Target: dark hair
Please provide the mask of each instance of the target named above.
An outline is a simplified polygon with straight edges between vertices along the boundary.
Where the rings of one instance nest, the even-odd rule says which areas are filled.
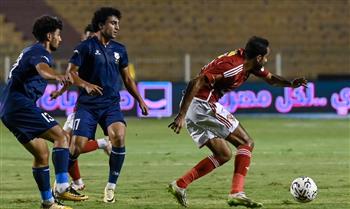
[[[89,24],[85,27],[84,32],[84,33],[89,32],[94,32],[92,25],[93,24]]]
[[[121,19],[121,12],[117,9],[110,7],[102,7],[95,12],[91,22],[92,22],[92,26],[95,33],[96,32],[100,30],[99,25],[100,23],[105,24],[106,21],[109,16],[115,16],[119,19]]]
[[[248,40],[248,41],[245,47],[245,57],[246,59],[250,59],[254,58],[259,55],[260,55],[264,56],[267,52],[267,48],[269,45],[269,44],[268,40],[260,37],[254,36]]]
[[[45,15],[42,16],[36,19],[35,23],[34,21],[33,29],[32,33],[36,39],[40,42],[47,40],[47,33],[54,32],[58,29],[62,30],[63,26],[62,21],[60,20],[56,17]]]

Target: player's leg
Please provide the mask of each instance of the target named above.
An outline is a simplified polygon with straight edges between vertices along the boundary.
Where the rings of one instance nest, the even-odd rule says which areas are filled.
[[[85,185],[81,177],[80,172],[78,161],[79,160],[75,160],[69,167],[68,172],[71,178],[72,178],[72,182],[71,185],[73,189],[78,190],[83,190],[85,187]],[[72,136],[72,132],[75,114],[75,112],[69,114],[63,127],[64,130],[69,134],[71,139],[70,142],[70,147],[73,147],[72,144],[75,144],[74,140]]]
[[[213,139],[206,141],[208,142],[204,145],[207,147],[211,150],[213,154],[203,159],[183,176],[176,181],[177,185],[182,188],[186,189],[190,183],[191,183],[195,180],[207,174],[216,168],[222,165],[231,159],[232,155],[231,150],[229,146],[225,140],[221,138],[213,138]]]
[[[109,160],[109,168],[110,166],[108,182],[105,188],[104,202],[111,203],[115,202],[114,192],[116,187],[117,181],[121,171],[124,162],[126,150],[125,147],[125,137],[126,127],[124,123],[122,122],[114,122],[108,126],[107,130],[109,138],[112,144],[112,148]]]
[[[94,112],[90,110],[83,108],[78,108],[75,114],[74,119],[71,124],[72,134],[73,134],[72,138],[72,142],[70,148],[69,166],[69,170],[71,170],[77,172],[78,167],[77,164],[77,160],[80,154],[83,153],[86,146],[89,138],[94,138],[95,133],[97,124],[98,118]],[[79,181],[79,179],[77,178],[78,179],[73,179]],[[81,182],[74,182],[77,183],[83,183]],[[80,177],[80,175],[77,175],[77,177]]]
[[[250,164],[254,143],[252,139],[240,123],[235,130],[231,133],[229,135],[226,139],[229,142],[234,145],[237,149],[234,166],[234,173],[233,175],[231,189],[228,201],[228,204],[231,206],[243,205],[247,207],[262,207],[262,203],[255,202],[245,196],[244,189],[244,185],[245,177],[247,174]]]
[[[48,159],[49,161],[49,150],[47,144],[44,139],[40,138],[36,138],[23,145],[33,156],[34,157],[32,171],[33,172],[33,176],[36,182],[40,192],[42,201],[42,206],[45,207],[52,205],[55,202],[52,193],[50,185],[50,173]]]
[[[171,192],[182,206],[187,207],[186,191],[185,191],[189,184],[198,179],[206,175],[216,168],[222,165],[231,159],[232,155],[232,152],[229,146],[225,140],[221,138],[215,138],[208,140],[204,145],[211,150],[212,154],[202,160],[184,175],[169,185],[169,192]]]
[[[66,133],[58,124],[45,132],[39,135],[40,138],[48,139],[54,143],[52,154],[52,159],[55,169],[55,184],[54,188],[55,192],[57,198],[62,199],[74,201],[79,201],[86,200],[87,196],[79,194],[75,190],[70,187],[69,182],[68,174],[69,156],[69,141],[70,137],[68,133]]]

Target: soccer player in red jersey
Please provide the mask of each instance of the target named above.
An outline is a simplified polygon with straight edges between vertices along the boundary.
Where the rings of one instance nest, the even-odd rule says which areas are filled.
[[[179,133],[185,122],[189,133],[199,148],[205,146],[211,150],[212,154],[201,161],[190,170],[186,174],[169,184],[169,190],[175,197],[182,206],[187,207],[186,190],[189,184],[195,180],[207,174],[216,168],[224,164],[232,158],[232,154],[229,143],[237,148],[235,159],[231,190],[227,202],[231,206],[236,206],[241,205],[253,208],[262,207],[262,203],[255,202],[247,197],[244,192],[244,181],[249,167],[254,145],[253,140],[236,118],[221,105],[218,101],[224,94],[242,85],[248,78],[252,74],[264,80],[271,85],[283,87],[289,87],[296,88],[302,86],[306,86],[307,82],[304,78],[299,78],[289,81],[264,69],[270,50],[268,40],[260,37],[253,36],[249,40],[246,45],[245,49],[238,49],[220,56],[202,68],[198,76],[189,82],[183,99],[181,103],[179,112],[172,123],[169,126],[174,132]]]

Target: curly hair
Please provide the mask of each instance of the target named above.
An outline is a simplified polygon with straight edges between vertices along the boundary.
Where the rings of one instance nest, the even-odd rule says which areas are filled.
[[[36,19],[35,23],[34,21],[33,29],[32,33],[36,39],[40,42],[47,40],[47,33],[54,32],[58,29],[62,30],[63,26],[62,21],[60,20],[56,17],[45,15],[42,16]]]
[[[119,19],[121,19],[121,12],[117,9],[110,7],[102,7],[95,12],[91,22],[93,29],[96,32],[100,30],[99,25],[100,24],[105,24],[106,21],[109,16],[115,16]]]
[[[252,36],[248,41],[245,47],[245,56],[247,59],[251,59],[256,57],[256,56],[260,55],[264,56],[267,52],[267,48],[269,45],[269,43],[267,39],[255,36]]]

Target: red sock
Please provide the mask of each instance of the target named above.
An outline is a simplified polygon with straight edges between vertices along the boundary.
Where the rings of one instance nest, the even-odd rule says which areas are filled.
[[[96,140],[88,140],[82,151],[82,153],[87,153],[95,150],[98,149],[98,144]]]
[[[199,162],[198,164],[189,171],[183,176],[176,181],[177,185],[182,188],[187,188],[188,185],[195,180],[209,173],[210,172],[214,169],[218,167],[223,164],[215,157],[213,156],[208,156],[208,157]]]
[[[75,160],[73,164],[70,168],[69,170],[69,174],[73,180],[73,181],[77,180],[81,178],[80,173],[80,172],[78,164],[78,160]]]
[[[250,163],[252,147],[251,147],[247,145],[240,145],[237,150],[236,157],[235,156],[234,174],[232,180],[231,194],[244,191],[244,183],[245,177],[248,171]]]

